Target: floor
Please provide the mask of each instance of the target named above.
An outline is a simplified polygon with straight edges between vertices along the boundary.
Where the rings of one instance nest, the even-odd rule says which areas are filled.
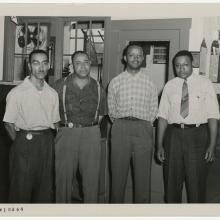
[[[207,203],[220,203],[220,148],[216,153],[216,158],[215,162],[211,165],[210,170],[207,181]],[[2,147],[2,143],[0,143],[1,146],[0,149],[0,203],[7,203],[8,177],[8,166],[6,166],[7,162],[7,157],[5,157],[8,153],[9,149],[5,147]],[[162,167],[154,163],[153,162],[152,169],[152,186],[151,193],[152,191],[152,196],[151,203],[163,203],[163,186],[162,171]],[[109,177],[104,174],[107,169],[103,167],[100,182],[100,196],[100,203],[108,203],[109,195]],[[131,203],[131,194],[129,188],[127,188],[127,195],[125,201],[127,203]],[[73,203],[81,203],[82,201],[77,198],[73,199]],[[185,195],[183,191],[183,202],[186,201]]]

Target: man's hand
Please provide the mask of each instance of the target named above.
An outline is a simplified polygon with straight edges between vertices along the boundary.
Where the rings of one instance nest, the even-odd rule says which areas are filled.
[[[18,130],[17,126],[15,131],[15,124],[14,123],[4,122],[4,125],[11,139],[14,141],[16,137],[16,130]]]
[[[158,147],[157,152],[157,158],[162,164],[164,162],[165,158],[164,151],[163,147]]]
[[[215,160],[214,155],[214,147],[208,147],[206,151],[205,158],[206,162],[214,162],[214,158]]]

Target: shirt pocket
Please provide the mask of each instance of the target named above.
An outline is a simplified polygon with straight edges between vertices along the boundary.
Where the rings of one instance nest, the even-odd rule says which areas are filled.
[[[205,99],[206,95],[205,92],[197,91],[195,91],[195,92],[191,94],[191,98],[190,109],[192,112],[198,112],[205,108]]]

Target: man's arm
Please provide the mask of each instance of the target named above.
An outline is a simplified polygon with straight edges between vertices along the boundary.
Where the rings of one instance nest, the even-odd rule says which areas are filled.
[[[107,98],[108,108],[109,117],[112,122],[115,120],[114,115],[115,115],[116,101],[114,89],[112,81],[111,81],[108,87],[108,94]]]
[[[4,122],[4,125],[11,139],[14,141],[16,137],[16,133],[15,126],[13,123]]]
[[[158,113],[158,94],[156,86],[155,86],[153,87],[151,92],[152,92],[151,96],[150,111],[151,116],[152,120],[152,124],[154,120],[155,120]]]
[[[163,146],[163,142],[164,136],[168,123],[166,119],[159,117],[158,120],[157,137],[157,157],[160,162],[163,162],[165,159],[164,151]]]
[[[214,152],[216,143],[218,127],[218,120],[213,118],[209,118],[211,119],[208,119],[208,124],[209,132],[210,136],[209,134],[210,139],[209,141],[209,145],[206,151],[205,158],[206,162],[210,162],[214,161]]]
[[[209,138],[209,144],[207,150],[206,149],[205,160],[208,162],[212,162],[214,159],[214,155],[215,147],[217,136],[218,125],[219,113],[219,106],[214,88],[211,81],[209,79],[208,82],[206,89],[206,95],[205,104],[207,115],[208,120]]]

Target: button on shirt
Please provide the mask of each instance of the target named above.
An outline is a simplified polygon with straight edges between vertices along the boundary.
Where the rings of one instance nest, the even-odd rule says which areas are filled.
[[[138,72],[134,75],[132,75],[126,71],[113,78],[109,85],[108,92],[108,98],[109,116],[113,118],[132,117],[134,117],[152,122],[153,122],[156,116],[158,108],[158,98],[157,89],[155,85],[149,79],[148,75],[143,71]]]
[[[86,124],[94,122],[94,119],[97,107],[98,101],[98,91],[97,82],[92,78],[90,78],[90,80],[88,84],[84,86],[81,90],[74,82],[74,74],[70,74],[66,79],[64,83],[64,79],[60,79],[55,83],[54,88],[58,93],[60,102],[59,103],[60,114],[62,122],[63,123],[65,122],[64,118],[63,99],[63,87],[65,83],[66,85],[65,105],[66,109],[67,117],[68,122],[78,123],[84,125],[82,124]],[[99,108],[99,115],[104,115],[105,113],[106,106],[105,99],[105,95],[103,89],[101,89],[101,96]]]
[[[207,123],[208,119],[211,118],[219,119],[219,106],[217,100],[216,94],[212,85],[211,81],[201,76],[196,74],[192,74],[187,78],[187,82],[189,95],[189,112],[188,116],[184,119],[180,114],[180,110],[182,93],[182,88],[184,80],[178,77],[171,80],[165,85],[160,102],[159,109],[158,117],[161,117],[167,120],[169,124],[175,123],[194,124],[198,124]]]
[[[5,122],[14,123],[16,127],[21,129],[28,130],[40,130],[50,128],[54,128],[54,123],[60,122],[59,109],[59,102],[58,95],[55,90],[50,87],[45,81],[44,86],[42,91],[38,91],[32,83],[30,82],[29,77],[26,77],[24,81],[19,85],[11,90],[8,94],[6,100],[6,111],[3,120]]]

